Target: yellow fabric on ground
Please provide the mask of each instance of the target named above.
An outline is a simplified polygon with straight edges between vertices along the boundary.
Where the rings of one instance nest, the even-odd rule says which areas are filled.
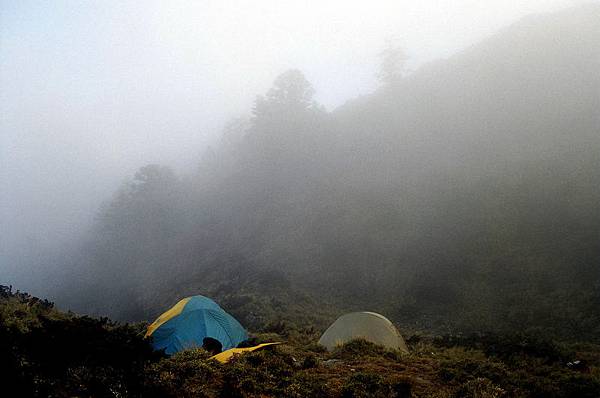
[[[211,357],[210,359],[214,359],[222,363],[226,363],[232,358],[234,354],[240,354],[257,350],[263,348],[267,346],[282,344],[281,342],[273,342],[271,343],[266,343],[260,344],[256,346],[244,348],[233,348],[222,352],[216,355]]]
[[[171,319],[176,316],[180,314],[187,303],[190,299],[190,297],[181,300],[175,305],[167,311],[160,315],[148,328],[145,337],[149,336],[158,328],[163,324]]]

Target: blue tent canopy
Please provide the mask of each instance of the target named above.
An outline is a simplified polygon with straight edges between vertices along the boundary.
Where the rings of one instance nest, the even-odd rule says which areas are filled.
[[[209,337],[217,340],[222,344],[223,350],[233,348],[248,338],[247,333],[238,321],[226,312],[212,300],[206,297],[198,295],[186,298],[180,301],[154,321],[148,328],[146,336],[153,336],[153,347],[157,350],[164,349],[166,354],[170,355],[185,349],[203,346],[203,338]]]

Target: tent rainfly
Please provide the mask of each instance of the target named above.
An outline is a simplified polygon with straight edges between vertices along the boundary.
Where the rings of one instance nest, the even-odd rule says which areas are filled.
[[[372,312],[355,312],[343,315],[336,320],[323,334],[319,340],[319,344],[324,346],[331,351],[337,346],[345,343],[353,339],[362,338],[373,343],[382,345],[387,348],[400,350],[408,353],[408,349],[404,340],[398,331],[388,319],[382,315]]]
[[[283,344],[280,342],[272,342],[268,343],[263,343],[255,346],[242,348],[233,348],[222,352],[218,354],[211,357],[210,359],[214,359],[222,363],[226,363],[232,358],[236,355],[240,355],[245,353],[263,349],[266,347],[270,347],[276,345]]]
[[[156,319],[148,328],[146,337],[152,336],[154,350],[164,349],[166,354],[170,355],[188,348],[202,347],[206,338],[214,339],[221,345],[223,350],[227,350],[235,347],[240,343],[248,338],[247,333],[240,323],[212,300],[206,297],[198,295],[183,299]]]

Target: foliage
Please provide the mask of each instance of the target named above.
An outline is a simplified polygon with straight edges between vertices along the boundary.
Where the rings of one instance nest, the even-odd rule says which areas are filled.
[[[370,373],[358,373],[353,375],[347,380],[342,389],[342,398],[356,398],[379,397],[383,398],[391,396],[391,387],[385,383],[382,375]]]
[[[506,392],[497,386],[496,386],[487,379],[483,378],[476,378],[469,381],[462,385],[455,394],[456,398],[500,398],[505,396]]]
[[[276,78],[272,88],[267,92],[265,97],[258,97],[254,111],[255,117],[259,120],[264,117],[269,117],[266,115],[276,115],[280,112],[290,111],[292,110],[297,111],[309,108],[314,105],[313,98],[315,91],[302,73],[302,72],[296,69],[292,69],[283,73]]]
[[[378,77],[382,84],[392,86],[398,83],[401,79],[405,68],[405,64],[408,58],[404,50],[400,47],[394,44],[392,40],[387,40],[385,48],[379,55],[381,60],[380,69],[378,75]]]
[[[49,397],[54,396],[108,397],[121,396],[140,396],[142,389],[146,362],[158,357],[143,338],[142,329],[133,325],[120,325],[105,318],[97,319],[57,313],[52,304],[19,292],[14,294],[3,286],[0,301],[0,357],[2,361],[1,371],[9,385],[5,387],[7,391],[12,391],[21,396]]]
[[[460,335],[446,335],[437,339],[435,344],[445,347],[451,347],[460,346],[483,351],[488,356],[498,357],[504,360],[516,360],[521,357],[528,357],[539,358],[549,362],[556,362],[561,361],[566,363],[568,358],[572,353],[568,352],[566,348],[560,347],[553,341],[537,336],[520,333],[513,333],[502,335],[494,333],[481,333],[466,336]]]
[[[363,340],[353,340],[330,352],[317,345],[318,332],[304,334],[281,323],[277,328],[281,334],[267,333],[254,335],[250,345],[265,341],[281,341],[283,335],[293,337],[283,345],[235,357],[225,365],[210,359],[210,354],[202,349],[187,350],[167,358],[153,352],[143,337],[143,325],[122,325],[108,320],[64,314],[54,309],[51,303],[2,287],[0,302],[0,356],[6,389],[17,392],[20,396],[47,397],[77,396],[84,397],[272,397],[439,397],[451,398],[466,397],[489,398],[512,397],[596,397],[600,387],[600,347],[588,343],[571,345],[520,335],[429,336],[422,333],[416,338],[407,338],[411,354],[401,354]],[[566,359],[584,361],[586,366],[578,369],[567,366]]]
[[[397,352],[388,350],[379,345],[375,344],[363,339],[355,339],[337,347],[334,351],[335,355],[341,358],[348,359],[364,357],[382,357],[385,355],[395,355]]]
[[[146,371],[144,396],[155,397],[195,397],[216,396],[218,393],[218,377],[220,377],[219,367],[216,362],[207,360],[211,355],[202,349],[197,349],[178,353],[169,358],[161,359],[159,362],[150,364]]]

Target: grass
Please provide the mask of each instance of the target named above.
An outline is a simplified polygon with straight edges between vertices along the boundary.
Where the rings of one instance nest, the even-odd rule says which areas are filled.
[[[202,349],[188,350],[169,357],[152,352],[147,341],[143,339],[144,325],[117,324],[107,319],[97,319],[59,312],[48,302],[2,288],[0,292],[0,361],[7,388],[22,396],[47,397],[213,397],[430,397],[445,398],[572,397],[585,398],[598,397],[600,390],[600,346],[588,343],[568,344],[546,340],[539,336],[483,334],[434,336],[422,331],[407,338],[410,354],[388,349],[363,340],[354,340],[329,352],[317,344],[320,330],[310,325],[299,327],[285,321],[275,321],[252,338],[253,342],[284,341],[283,345],[236,357],[226,365],[216,362]],[[566,363],[581,360],[586,365],[576,369],[570,368]]]

